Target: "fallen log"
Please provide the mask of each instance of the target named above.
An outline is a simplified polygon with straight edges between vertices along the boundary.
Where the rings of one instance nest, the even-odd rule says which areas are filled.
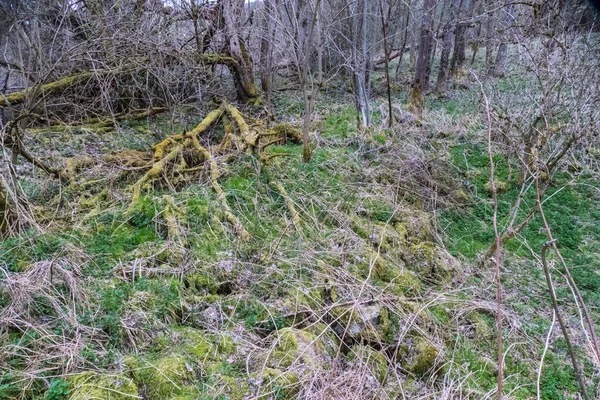
[[[33,87],[17,92],[6,94],[0,94],[0,106],[5,107],[16,105],[24,102],[28,97],[41,95],[42,97],[53,93],[58,92],[78,84],[88,80],[94,76],[94,73],[90,72],[85,72],[78,74],[69,76],[50,83],[39,85],[34,85]]]

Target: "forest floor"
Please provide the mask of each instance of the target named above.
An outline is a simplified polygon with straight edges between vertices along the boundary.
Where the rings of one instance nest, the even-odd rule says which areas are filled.
[[[427,96],[422,126],[408,121],[365,134],[357,131],[352,98],[331,93],[320,94],[312,130],[313,160],[303,164],[301,143],[269,146],[270,161],[266,165],[250,154],[220,166],[220,181],[230,207],[250,236],[242,241],[223,217],[223,205],[203,173],[175,181],[157,181],[131,205],[131,187],[145,171],[133,163],[103,163],[80,168],[77,180],[65,187],[23,164],[19,173],[38,226],[0,244],[0,264],[4,276],[0,299],[3,320],[11,323],[10,333],[0,337],[0,398],[91,399],[277,399],[494,398],[497,375],[494,266],[477,264],[477,257],[493,243],[492,212],[485,120],[479,102],[479,87],[449,90],[446,97]],[[553,314],[538,255],[546,238],[537,218],[505,247],[503,319],[505,391],[508,399],[536,398],[553,399],[576,398],[577,384],[557,325],[549,335]],[[600,188],[597,175],[571,163],[556,179],[546,198],[546,213],[565,258],[596,322],[600,322]],[[172,133],[194,128],[209,110],[191,105],[179,107],[170,117],[156,116],[143,121],[122,121],[115,132],[78,131],[70,135],[47,132],[36,134],[30,145],[54,149],[52,156],[96,155],[127,150],[144,152]],[[553,270],[558,296],[581,359],[590,393],[598,395],[599,371],[580,327],[580,316],[559,266]],[[508,180],[509,166],[498,152],[496,177],[505,184],[499,196],[500,226],[506,224],[508,211],[520,188]],[[303,107],[301,101],[286,93],[274,99],[276,119],[298,124]],[[500,90],[519,91],[519,80],[498,79]],[[209,130],[202,140],[217,143],[224,133],[220,127]],[[396,87],[394,103],[407,110],[406,90]],[[384,125],[378,108],[374,109],[375,126]],[[383,94],[375,93],[374,105],[385,104]],[[547,341],[548,347],[540,374],[538,367]],[[526,198],[523,212],[534,205],[534,198]]]

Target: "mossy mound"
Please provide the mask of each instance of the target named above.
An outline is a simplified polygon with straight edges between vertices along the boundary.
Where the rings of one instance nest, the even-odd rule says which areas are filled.
[[[103,400],[130,400],[134,398],[138,398],[138,389],[135,383],[130,379],[120,374],[116,375],[102,374],[94,372],[85,372],[77,375],[70,376],[67,381],[70,385],[71,393],[70,400],[88,400],[92,399]]]
[[[373,348],[363,345],[354,345],[351,349],[347,359],[350,366],[352,366],[360,369],[367,368],[372,375],[384,386],[387,381],[389,372],[387,360],[385,356],[379,352],[375,351]]]
[[[178,355],[169,355],[154,360],[138,359],[134,357],[129,357],[124,360],[124,363],[133,377],[134,381],[149,400],[160,400],[173,398],[177,396],[190,396],[197,392],[194,385],[195,377],[191,364],[187,363],[183,357]]]

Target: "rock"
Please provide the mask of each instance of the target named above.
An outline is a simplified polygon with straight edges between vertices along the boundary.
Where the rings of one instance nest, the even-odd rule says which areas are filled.
[[[122,375],[118,375],[101,374],[94,372],[85,372],[83,373],[71,376],[67,380],[71,389],[71,393],[70,400],[87,400],[91,399],[104,400],[130,400],[138,397],[138,388],[132,380]]]
[[[151,361],[142,359],[141,360],[131,356],[125,359],[124,363],[132,374],[135,382],[138,386],[146,395],[149,400],[157,400],[170,399],[177,396],[193,396],[197,391],[194,385],[195,379],[195,375],[190,365],[188,365],[183,357],[179,355],[169,355]]]
[[[387,382],[389,371],[386,357],[372,348],[364,345],[356,345],[352,347],[348,357],[348,364],[359,369],[367,368],[376,379],[383,385]]]
[[[413,271],[424,280],[427,280],[434,283],[448,283],[460,269],[460,265],[458,261],[444,249],[439,247],[435,243],[426,241],[418,244],[412,245],[408,251],[404,258],[409,269]]]

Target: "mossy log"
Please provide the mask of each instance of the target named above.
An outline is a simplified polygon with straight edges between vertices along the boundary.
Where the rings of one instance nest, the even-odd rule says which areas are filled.
[[[29,129],[28,132],[35,134],[49,132],[66,132],[76,130],[86,130],[98,132],[101,132],[107,128],[111,131],[114,126],[115,122],[127,120],[136,120],[143,119],[168,110],[164,107],[153,107],[148,109],[125,114],[119,114],[112,116],[108,116],[91,118],[80,123],[70,124],[58,124],[42,127]]]
[[[5,107],[16,105],[24,102],[28,97],[40,95],[45,96],[53,93],[58,92],[88,80],[95,75],[91,72],[85,72],[83,73],[77,74],[62,78],[53,82],[41,85],[36,85],[30,88],[17,92],[10,93],[5,95],[0,95],[0,106]]]

